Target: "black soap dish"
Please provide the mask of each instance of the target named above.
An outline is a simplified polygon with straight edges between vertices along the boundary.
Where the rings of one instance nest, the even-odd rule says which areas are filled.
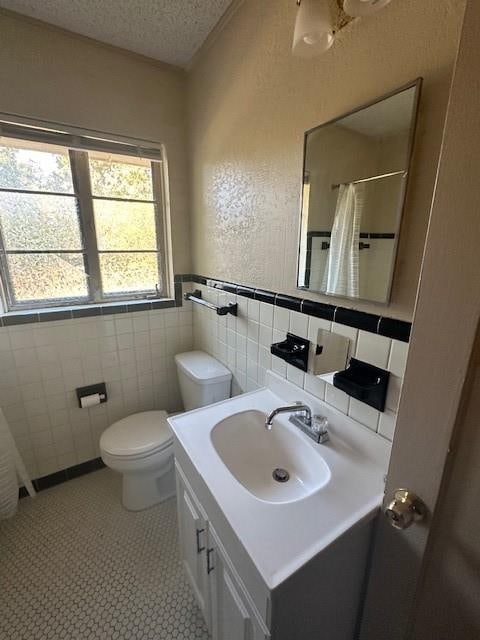
[[[390,373],[387,371],[372,365],[353,358],[351,358],[348,366],[345,370],[335,373],[333,379],[334,386],[340,389],[352,397],[365,403],[382,412],[384,411],[387,390]]]
[[[288,333],[287,332],[286,340],[272,344],[270,350],[272,354],[282,359],[286,362],[304,371],[307,371],[310,340]]]

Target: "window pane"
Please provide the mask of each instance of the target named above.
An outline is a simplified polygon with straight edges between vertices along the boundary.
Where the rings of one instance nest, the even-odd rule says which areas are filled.
[[[82,254],[11,254],[7,256],[13,293],[16,302],[21,302],[56,299],[87,297],[87,285]]]
[[[0,192],[0,221],[6,250],[78,250],[82,248],[82,243],[76,205],[76,198],[65,196],[57,196]]]
[[[130,199],[153,200],[152,184],[150,162],[145,159],[95,152],[90,152],[89,156],[92,193],[97,196],[108,197],[116,197]]]
[[[0,188],[10,188],[40,191],[50,191],[62,193],[73,193],[73,187],[68,153],[68,149],[60,147],[21,140],[16,140],[0,137]]]
[[[118,294],[139,291],[147,291],[154,290],[156,285],[159,281],[157,258],[157,254],[153,253],[137,253],[129,254],[116,253],[112,254],[99,254],[100,266],[104,293],[109,294]]]
[[[132,203],[102,200],[94,200],[95,225],[99,250],[157,250],[154,204],[146,203]]]

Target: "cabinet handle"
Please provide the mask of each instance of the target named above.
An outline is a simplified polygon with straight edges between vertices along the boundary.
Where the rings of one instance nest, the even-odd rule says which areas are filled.
[[[206,553],[207,563],[207,574],[209,574],[214,570],[214,566],[212,565],[210,565],[210,555],[213,553],[214,549],[212,548],[208,549],[207,550],[207,555]]]
[[[197,554],[200,554],[204,549],[205,551],[205,546],[201,546],[200,537],[200,536],[205,530],[205,528],[201,528],[203,529],[196,529],[196,540],[197,550]]]

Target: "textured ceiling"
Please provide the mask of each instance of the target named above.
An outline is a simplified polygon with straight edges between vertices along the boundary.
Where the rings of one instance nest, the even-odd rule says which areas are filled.
[[[231,3],[231,0],[0,0],[0,6],[55,25],[109,44],[115,45],[174,65],[185,67]]]

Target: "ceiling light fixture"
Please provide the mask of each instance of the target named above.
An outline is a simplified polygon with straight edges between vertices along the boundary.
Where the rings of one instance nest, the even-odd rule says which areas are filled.
[[[356,18],[370,15],[384,8],[392,0],[296,0],[298,8],[295,25],[292,49],[293,55],[305,58],[310,58],[326,51],[332,46],[336,33]],[[331,16],[333,8],[334,17]]]
[[[353,17],[362,17],[374,14],[382,9],[392,1],[390,0],[344,0],[343,5],[344,12]]]
[[[334,39],[333,23],[328,2],[321,0],[297,0],[298,9],[295,26],[292,50],[294,55],[307,58],[315,56],[329,49],[333,43]]]

